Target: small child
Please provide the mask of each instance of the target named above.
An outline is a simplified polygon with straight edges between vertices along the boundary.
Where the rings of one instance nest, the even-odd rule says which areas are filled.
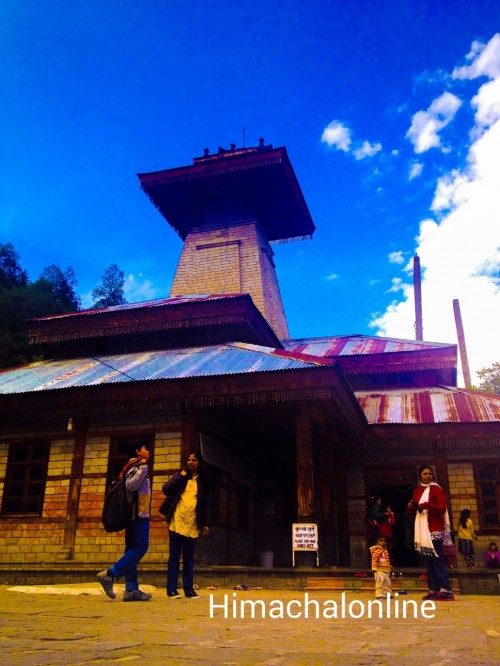
[[[495,542],[491,542],[488,550],[485,557],[485,563],[488,568],[499,569],[500,567],[500,553]]]
[[[388,593],[391,597],[392,589],[390,577],[391,567],[389,553],[387,546],[386,538],[380,535],[375,546],[370,547],[371,559],[371,567],[374,573],[375,579],[375,594],[377,599],[385,599]]]

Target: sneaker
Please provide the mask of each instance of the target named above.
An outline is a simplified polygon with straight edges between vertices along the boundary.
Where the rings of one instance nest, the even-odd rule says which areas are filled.
[[[179,599],[181,596],[177,590],[172,590],[174,591],[167,591],[167,597],[171,599]]]
[[[199,595],[193,590],[185,592],[185,597],[188,598],[199,598]]]
[[[455,601],[454,593],[451,591],[440,591],[435,595],[434,599],[437,601]]]
[[[437,593],[432,591],[429,591],[429,592],[421,598],[424,600],[432,600],[436,599]]]
[[[108,575],[107,570],[97,573],[97,580],[101,585],[105,594],[111,599],[116,599],[116,594],[113,589],[114,578]]]
[[[152,597],[152,595],[144,592],[138,589],[133,590],[125,590],[123,598],[123,602],[134,601],[149,601]]]

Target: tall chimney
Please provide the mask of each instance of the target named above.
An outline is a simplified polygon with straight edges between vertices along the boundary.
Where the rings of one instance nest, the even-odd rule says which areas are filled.
[[[415,254],[413,261],[414,271],[413,269],[414,281],[415,316],[415,330],[416,340],[423,340],[422,304],[421,287],[421,283],[420,260],[418,254]]]
[[[462,321],[459,300],[454,298],[453,303],[454,314],[457,332],[459,349],[464,380],[465,388],[472,388],[471,379],[467,354],[463,325]]]

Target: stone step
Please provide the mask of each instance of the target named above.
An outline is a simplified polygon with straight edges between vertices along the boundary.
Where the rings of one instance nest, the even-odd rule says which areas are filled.
[[[373,575],[366,577],[320,577],[308,578],[306,589],[311,590],[375,590],[375,583]],[[407,578],[403,577],[391,577],[391,583],[394,591],[403,590],[420,592],[428,589],[427,584],[425,579],[413,578]],[[457,579],[450,578],[450,582],[454,591],[459,594],[459,589]]]

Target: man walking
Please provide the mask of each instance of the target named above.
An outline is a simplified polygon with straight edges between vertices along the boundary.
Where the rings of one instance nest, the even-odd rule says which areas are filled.
[[[145,444],[139,448],[133,447],[129,452],[131,458],[120,474],[120,479],[126,476],[125,482],[128,499],[133,506],[132,519],[125,531],[125,553],[119,560],[108,569],[97,574],[97,578],[107,596],[112,599],[116,599],[116,594],[113,589],[114,580],[125,576],[125,592],[122,601],[148,601],[152,595],[139,590],[137,566],[148,550],[149,542],[149,535],[151,487],[148,472],[149,452]]]

